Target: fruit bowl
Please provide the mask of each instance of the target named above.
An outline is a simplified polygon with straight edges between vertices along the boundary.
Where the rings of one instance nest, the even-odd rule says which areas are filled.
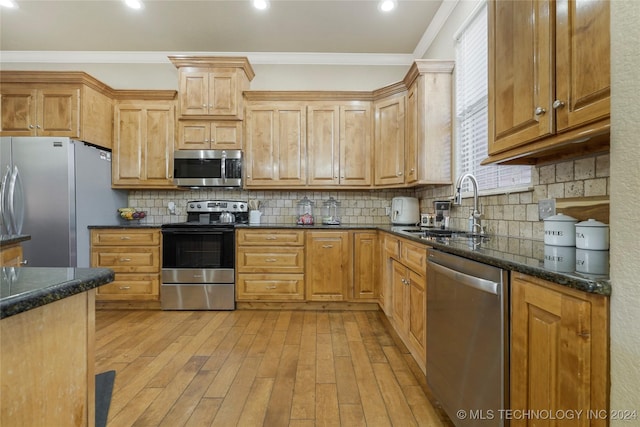
[[[146,211],[142,211],[134,208],[119,208],[117,212],[120,219],[126,222],[131,221],[139,221],[147,217]]]

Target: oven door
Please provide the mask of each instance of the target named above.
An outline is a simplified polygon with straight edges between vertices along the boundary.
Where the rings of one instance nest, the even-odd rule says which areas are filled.
[[[168,228],[162,230],[163,240],[163,256],[162,265],[163,269],[235,269],[235,251],[234,230],[227,228],[222,229],[193,227],[193,228],[179,228],[174,229]]]

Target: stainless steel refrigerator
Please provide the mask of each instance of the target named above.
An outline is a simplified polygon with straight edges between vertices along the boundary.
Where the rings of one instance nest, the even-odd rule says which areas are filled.
[[[43,267],[90,267],[90,240],[89,225],[118,225],[117,208],[127,206],[127,191],[111,189],[111,153],[69,138],[59,137],[1,137],[0,142],[0,163],[2,174],[1,202],[0,200],[2,234],[30,234],[32,239],[23,243],[23,253],[28,266]]]

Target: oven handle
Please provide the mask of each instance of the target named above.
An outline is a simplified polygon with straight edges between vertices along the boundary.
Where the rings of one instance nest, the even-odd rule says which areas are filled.
[[[500,295],[500,284],[492,281],[480,278],[463,273],[454,270],[436,263],[432,261],[428,261],[428,267],[437,270],[446,276],[466,286],[474,288],[484,292],[496,295]]]
[[[161,232],[168,234],[184,234],[189,235],[198,234],[217,235],[221,235],[227,233],[233,233],[233,229],[223,230],[218,230],[214,231],[206,229],[199,229],[179,230],[175,230],[165,229]]]

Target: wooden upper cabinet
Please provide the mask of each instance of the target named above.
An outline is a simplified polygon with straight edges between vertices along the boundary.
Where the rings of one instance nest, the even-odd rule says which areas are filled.
[[[406,96],[404,93],[374,102],[375,128],[374,138],[375,156],[375,184],[380,186],[404,184],[405,129],[405,114]]]
[[[193,149],[197,150],[218,149],[242,149],[242,121],[194,121],[180,120],[178,123],[178,136],[177,149]]]
[[[78,139],[110,149],[112,144],[113,112],[112,89],[83,72],[55,72],[1,71],[0,76],[0,110],[1,114],[0,129],[0,136],[34,136],[67,137]]]
[[[582,2],[574,0],[545,1],[524,0],[520,1],[489,1],[489,158],[484,163],[534,163],[548,156],[577,155],[608,149],[610,102],[610,55],[609,0]],[[567,143],[574,141],[584,142],[581,146]]]
[[[297,102],[284,102],[265,104],[249,104],[246,109],[244,142],[245,146],[245,184],[247,188],[254,187],[293,187],[306,185],[306,106]]]
[[[238,57],[177,57],[173,56],[169,58],[179,70],[179,115],[182,117],[232,119],[243,119],[243,92],[249,88],[249,82],[254,78],[254,72],[246,58]]]
[[[112,183],[114,187],[127,188],[175,188],[173,181],[173,157],[175,134],[175,106],[173,101],[139,101],[141,102],[123,103],[116,105],[115,114],[114,141],[112,167]]]
[[[307,127],[308,178],[307,182],[309,186],[370,186],[372,182],[371,110],[369,102],[353,102],[344,105],[336,104],[321,105],[311,104],[307,106]]]
[[[80,134],[79,120],[80,100],[80,89],[72,88],[30,89],[26,84],[21,88],[2,88],[2,135],[21,136],[58,136],[79,138]]]
[[[404,168],[405,182],[407,186],[426,184],[451,184],[452,130],[452,74],[454,66],[453,61],[416,60],[410,70],[405,81],[408,85],[407,96]]]

